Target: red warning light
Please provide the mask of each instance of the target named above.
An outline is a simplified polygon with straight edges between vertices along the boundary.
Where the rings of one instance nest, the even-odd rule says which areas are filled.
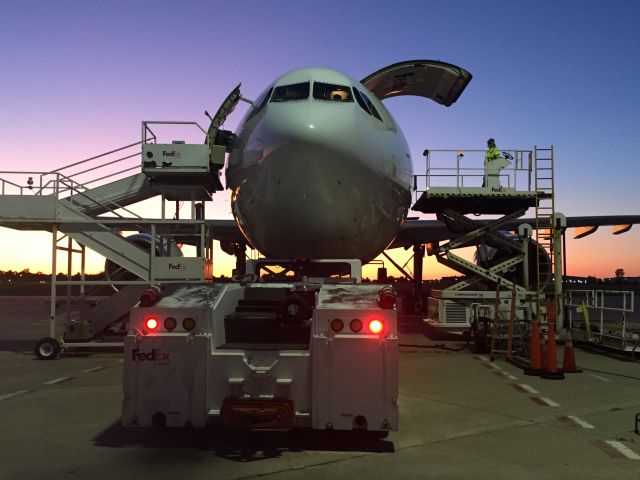
[[[372,333],[376,334],[380,333],[383,329],[383,324],[380,320],[376,319],[369,321],[369,325],[368,327],[371,332]]]
[[[158,320],[154,318],[148,318],[146,321],[146,325],[147,329],[151,330],[155,330],[158,326]]]

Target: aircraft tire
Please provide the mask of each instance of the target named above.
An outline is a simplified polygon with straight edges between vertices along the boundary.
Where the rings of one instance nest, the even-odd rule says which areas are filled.
[[[58,340],[50,337],[47,337],[42,339],[35,345],[34,352],[37,358],[41,360],[52,360],[58,357],[61,349]]]

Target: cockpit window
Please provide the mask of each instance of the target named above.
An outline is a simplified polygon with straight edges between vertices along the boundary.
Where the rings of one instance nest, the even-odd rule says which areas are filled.
[[[271,102],[278,102],[293,101],[306,99],[309,97],[310,85],[308,81],[304,83],[301,83],[283,86],[275,87]]]
[[[353,102],[351,88],[347,86],[337,85],[318,82],[314,82],[313,91],[313,95],[314,99],[326,101],[347,102]]]
[[[365,94],[354,88],[354,95],[357,101],[361,108],[379,120],[382,121],[381,117],[373,104]]]
[[[356,89],[354,89],[354,95],[359,106],[366,112],[371,115],[371,112],[368,107],[361,93]]]

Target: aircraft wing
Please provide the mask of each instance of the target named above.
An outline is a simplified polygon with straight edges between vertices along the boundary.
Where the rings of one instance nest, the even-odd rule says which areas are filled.
[[[595,232],[599,226],[612,226],[612,234],[617,235],[624,233],[630,230],[633,225],[640,223],[640,215],[613,215],[609,216],[595,216],[573,217],[567,217],[567,228],[576,227],[576,232],[575,239],[583,238],[588,235]]]
[[[422,244],[447,240],[457,236],[451,232],[444,223],[437,220],[430,220],[408,219],[399,233],[388,248],[409,248],[415,244]],[[567,217],[567,228],[576,228],[574,239],[582,238],[594,232],[600,227],[608,226],[612,228],[612,234],[617,235],[628,232],[634,224],[640,224],[640,215],[608,215],[604,216],[583,216]],[[234,219],[226,220],[206,220],[214,239],[234,243],[246,242]],[[506,229],[516,231],[519,225],[526,224],[535,225],[535,218],[521,218],[507,225]],[[489,222],[486,220],[476,220],[481,225]]]
[[[428,220],[408,219],[400,232],[388,248],[408,248],[415,244],[429,243],[447,240],[458,235],[449,230],[446,225],[437,220]],[[596,231],[598,227],[607,226],[612,227],[612,234],[617,235],[628,232],[634,224],[640,224],[640,215],[608,215],[606,216],[588,216],[566,217],[568,228],[576,228],[575,239],[583,238]],[[522,224],[529,224],[535,227],[535,218],[521,218],[505,226],[505,229],[515,231]],[[487,224],[488,220],[477,220],[478,225]]]
[[[472,78],[471,74],[466,70],[451,64],[439,61],[429,60],[414,60],[397,63],[381,69],[364,78],[361,83],[381,100],[396,96],[407,95],[421,96],[446,106],[450,106],[457,100]]]

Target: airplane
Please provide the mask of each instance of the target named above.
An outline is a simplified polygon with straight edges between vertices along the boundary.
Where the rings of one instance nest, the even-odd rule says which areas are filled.
[[[226,253],[244,256],[244,245],[248,244],[269,258],[307,259],[324,258],[357,258],[367,263],[388,248],[403,248],[450,239],[456,235],[438,220],[407,219],[411,201],[413,174],[410,152],[402,130],[381,101],[403,95],[421,96],[448,107],[456,102],[473,77],[466,69],[444,62],[429,60],[413,60],[394,64],[379,70],[359,81],[334,70],[323,68],[301,68],[282,75],[266,88],[251,105],[234,134],[228,133],[229,154],[226,169],[226,185],[231,191],[231,205],[235,223],[224,220],[209,221],[216,226],[212,230]],[[579,236],[586,236],[599,226],[614,225],[614,233],[624,233],[640,220],[640,215],[568,217],[566,227],[582,227]],[[504,226],[508,230],[516,230],[519,224],[536,222],[525,218]],[[238,86],[235,93],[233,109],[240,98]]]
[[[366,263],[380,253],[397,235],[405,221],[410,206],[413,175],[410,152],[402,130],[379,99],[405,94],[419,94],[450,106],[457,99],[472,77],[463,69],[441,62],[420,61],[397,64],[377,72],[360,82],[336,71],[324,68],[303,68],[282,75],[259,96],[241,122],[229,155],[226,176],[227,188],[232,190],[231,207],[238,226],[248,242],[269,258],[357,258]]]

